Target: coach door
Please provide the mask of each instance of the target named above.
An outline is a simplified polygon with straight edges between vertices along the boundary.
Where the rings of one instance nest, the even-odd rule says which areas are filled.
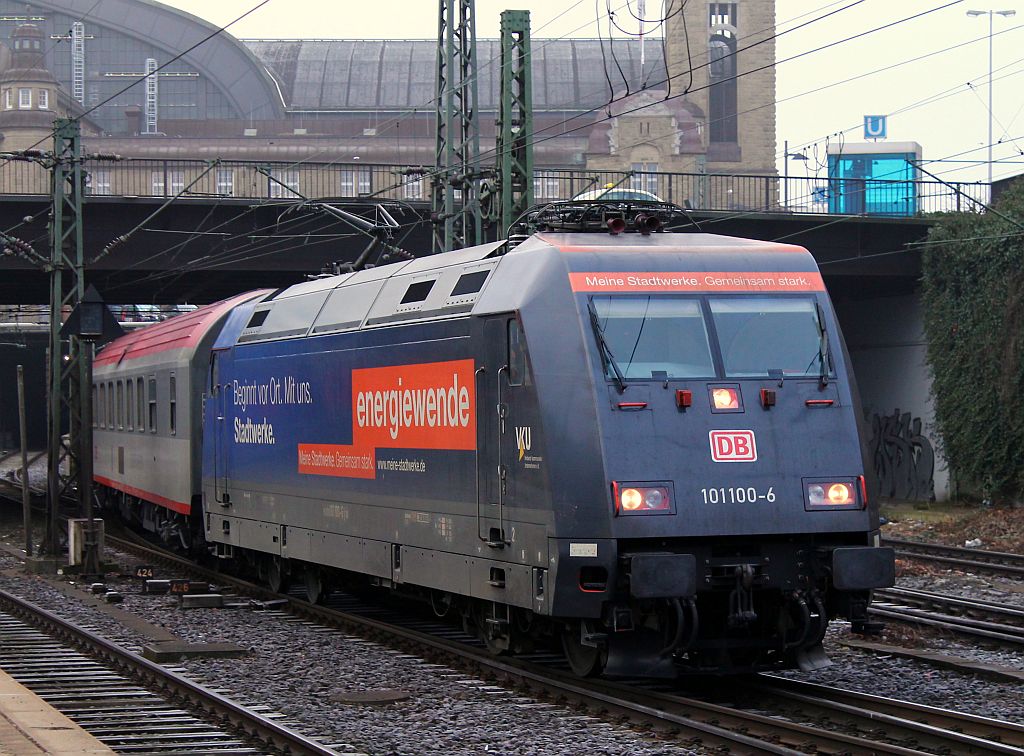
[[[509,475],[515,469],[509,464],[511,452],[515,445],[509,418],[509,402],[510,398],[508,334],[509,322],[516,323],[513,316],[506,315],[484,321],[484,353],[482,362],[476,368],[476,387],[479,411],[478,432],[477,483],[479,537],[493,548],[502,548],[510,541],[509,508],[512,503],[513,488]]]

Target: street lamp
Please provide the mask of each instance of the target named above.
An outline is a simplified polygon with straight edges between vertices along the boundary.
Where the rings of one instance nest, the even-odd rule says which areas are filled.
[[[988,182],[991,193],[993,162],[993,28],[994,14],[1009,18],[1015,15],[1016,10],[967,10],[967,16],[974,17],[988,15],[989,19],[989,60],[988,101]]]
[[[788,140],[784,140],[784,162],[783,193],[784,205],[788,210],[788,185],[789,181],[788,170],[788,163],[790,158],[796,161],[805,162],[809,159],[806,154],[800,153],[790,153],[788,146]]]

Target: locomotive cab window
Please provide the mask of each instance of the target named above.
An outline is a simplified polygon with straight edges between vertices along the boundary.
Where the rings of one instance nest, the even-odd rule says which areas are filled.
[[[716,376],[708,334],[699,300],[656,296],[641,297],[595,296],[591,302],[595,317],[594,323],[614,359],[606,359],[606,378],[614,378],[616,366],[625,380],[651,380],[656,375],[671,378],[698,378]]]
[[[508,320],[508,381],[511,386],[520,386],[528,383],[527,361],[526,354],[526,345],[521,326],[517,319]]]
[[[829,364],[822,370],[822,357],[827,358],[827,332],[822,328],[815,300],[808,297],[747,297],[710,298],[709,303],[722,354],[725,376],[730,378],[763,377],[780,370],[784,376],[807,377],[832,373]]]

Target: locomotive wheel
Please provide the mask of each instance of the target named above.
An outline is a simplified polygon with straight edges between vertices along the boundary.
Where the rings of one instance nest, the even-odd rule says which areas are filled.
[[[311,566],[307,566],[304,571],[304,581],[306,598],[310,603],[317,604],[323,603],[326,596],[326,591],[322,573],[319,567]]]
[[[581,642],[581,625],[577,621],[567,625],[561,633],[563,650],[570,667],[575,675],[582,677],[591,677],[600,674],[604,667],[607,660],[607,652],[599,647],[586,645]]]
[[[473,620],[477,637],[482,640],[489,652],[494,656],[506,655],[510,653],[511,639],[509,635],[510,630],[506,627],[505,633],[495,634],[495,630],[488,621],[488,610],[486,602],[476,602],[473,613]]]
[[[266,581],[270,589],[276,593],[282,593],[287,591],[288,585],[288,578],[282,562],[279,557],[273,556],[267,560],[265,567]]]
[[[430,605],[435,615],[439,618],[443,618],[447,616],[453,607],[453,596],[449,593],[432,589],[430,592]]]

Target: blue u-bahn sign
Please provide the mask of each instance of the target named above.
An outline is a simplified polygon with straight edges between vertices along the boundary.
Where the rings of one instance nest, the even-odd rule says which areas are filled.
[[[885,139],[887,135],[887,124],[885,115],[864,115],[864,140],[875,139]]]

